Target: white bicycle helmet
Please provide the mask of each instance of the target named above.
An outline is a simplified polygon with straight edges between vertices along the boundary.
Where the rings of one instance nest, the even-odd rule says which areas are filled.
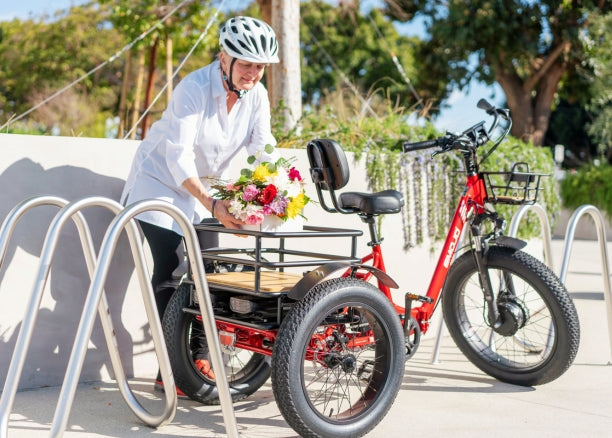
[[[274,30],[266,23],[260,20],[254,18],[242,16],[238,16],[230,19],[221,27],[219,40],[219,44],[227,54],[235,58],[250,62],[267,64],[279,62],[278,51],[278,44]]]

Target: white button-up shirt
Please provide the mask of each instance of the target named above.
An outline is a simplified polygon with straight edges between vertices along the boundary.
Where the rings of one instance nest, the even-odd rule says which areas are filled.
[[[171,100],[161,119],[153,124],[147,136],[138,147],[121,199],[125,206],[143,199],[160,199],[171,203],[180,209],[195,223],[211,214],[181,185],[188,177],[199,177],[206,188],[210,189],[209,180],[227,179],[226,171],[232,158],[244,147],[251,156],[268,144],[275,145],[276,141],[271,133],[270,118],[270,107],[267,92],[261,83],[257,83],[243,98],[238,100],[228,115],[226,100],[227,93],[223,86],[219,60],[187,75],[174,90]],[[175,231],[182,235],[180,228],[168,214],[155,211],[139,214],[138,219]]]

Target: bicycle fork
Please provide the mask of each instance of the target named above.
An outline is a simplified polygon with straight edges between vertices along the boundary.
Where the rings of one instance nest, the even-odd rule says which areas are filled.
[[[480,283],[484,298],[488,305],[487,314],[488,322],[494,331],[499,332],[504,322],[499,310],[497,303],[500,294],[506,292],[509,297],[515,297],[515,293],[511,277],[508,273],[504,272],[502,277],[497,295],[493,288],[487,264],[487,255],[491,238],[500,243],[518,250],[524,246],[525,242],[515,238],[503,236],[503,229],[505,226],[505,221],[493,213],[485,213],[477,216],[470,226],[475,249],[474,256],[478,270]],[[491,219],[494,223],[494,229],[490,234],[483,236],[481,230],[481,225],[484,219]]]
[[[475,250],[474,255],[479,275],[480,282],[485,301],[487,302],[487,315],[489,324],[494,330],[498,329],[501,325],[498,309],[495,300],[495,296],[487,267],[486,258],[487,256],[488,244],[482,237],[480,233],[480,224],[472,224],[471,229],[473,237]]]

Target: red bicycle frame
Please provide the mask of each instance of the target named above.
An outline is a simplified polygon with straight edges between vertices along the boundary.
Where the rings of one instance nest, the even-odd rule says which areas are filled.
[[[411,315],[415,318],[419,325],[422,333],[426,333],[433,313],[441,294],[449,269],[459,245],[464,228],[470,217],[484,212],[484,201],[487,197],[486,187],[483,178],[477,174],[467,176],[465,190],[459,201],[445,241],[427,291],[426,296],[430,301],[422,302],[420,306],[411,309]],[[380,242],[371,242],[372,251],[361,259],[362,264],[368,264],[386,273],[386,270]],[[392,303],[393,299],[390,288],[378,280],[378,287]],[[373,275],[371,271],[361,271],[356,273],[357,277],[365,281],[369,281]],[[404,314],[406,308],[394,303],[396,310],[399,314]]]

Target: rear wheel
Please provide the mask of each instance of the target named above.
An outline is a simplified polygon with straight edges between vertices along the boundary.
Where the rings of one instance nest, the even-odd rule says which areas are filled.
[[[405,349],[404,336],[399,317],[388,299],[372,285],[353,278],[338,278],[318,284],[300,301],[295,303],[281,326],[275,345],[272,362],[272,385],[276,401],[285,420],[303,437],[359,437],[374,428],[387,413],[399,390],[404,372]]]
[[[183,311],[190,305],[191,285],[182,284],[173,295],[165,311],[163,321],[164,334],[171,364],[177,387],[192,399],[208,405],[214,405],[219,404],[218,392],[215,381],[200,372],[194,363],[201,356],[196,354],[195,345],[202,346],[205,342],[203,324],[197,315]],[[266,382],[270,374],[270,357],[242,349],[232,347],[222,346],[222,354],[225,367],[225,371],[233,400],[237,401],[243,399],[252,394]],[[212,370],[218,374],[218,370]]]
[[[576,309],[565,287],[548,267],[528,254],[505,247],[490,247],[486,257],[486,263],[501,321],[496,327],[492,327],[487,318],[488,310],[482,289],[474,252],[463,253],[452,265],[445,284],[442,303],[445,321],[454,341],[468,359],[484,372],[500,380],[518,385],[529,386],[550,382],[564,373],[572,363],[578,351],[580,332]]]

